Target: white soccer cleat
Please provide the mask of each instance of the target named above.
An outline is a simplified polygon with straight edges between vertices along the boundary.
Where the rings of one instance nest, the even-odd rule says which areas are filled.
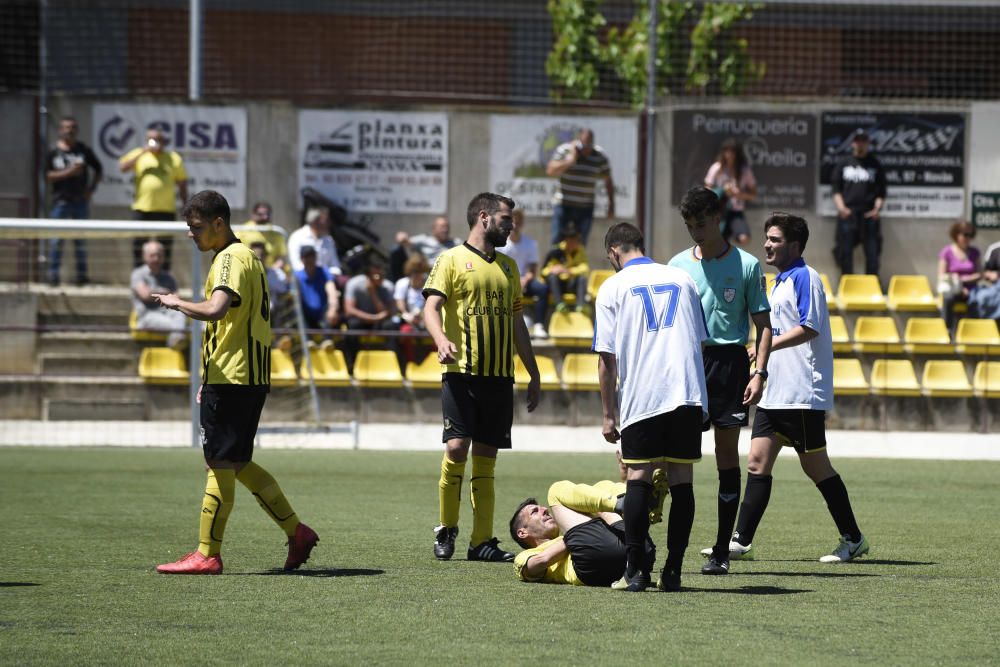
[[[860,542],[852,542],[848,540],[848,535],[843,535],[838,545],[831,554],[822,557],[818,560],[823,563],[833,563],[848,562],[858,558],[868,553],[870,549],[870,544],[862,534]]]
[[[750,561],[755,559],[755,557],[752,544],[744,546],[735,541],[731,540],[729,546],[729,559],[733,560]],[[711,557],[713,553],[713,547],[708,547],[699,552],[706,559]]]

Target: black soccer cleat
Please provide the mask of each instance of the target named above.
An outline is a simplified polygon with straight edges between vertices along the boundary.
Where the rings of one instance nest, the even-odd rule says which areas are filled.
[[[514,562],[515,554],[505,551],[498,546],[499,540],[495,536],[489,540],[481,544],[474,547],[470,546],[467,553],[467,560],[472,561],[495,562]]]
[[[611,584],[611,589],[629,592],[643,592],[651,585],[651,578],[648,572],[638,570],[630,578],[627,572],[623,575],[621,579]]]
[[[458,533],[458,527],[448,527],[440,525],[434,529],[435,536],[434,547],[434,554],[437,559],[442,560],[449,560],[453,555],[455,547],[455,543]]]
[[[670,570],[664,569],[655,587],[662,592],[679,592],[681,589],[681,576],[679,570]]]
[[[729,572],[729,565],[730,565],[728,557],[719,558],[719,557],[713,554],[703,566],[700,572],[705,575],[727,575]]]

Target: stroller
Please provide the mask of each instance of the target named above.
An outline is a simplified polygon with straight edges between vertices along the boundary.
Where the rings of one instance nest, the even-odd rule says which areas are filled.
[[[363,271],[370,258],[376,257],[387,263],[388,253],[380,246],[380,237],[368,228],[368,221],[355,222],[347,219],[347,210],[313,188],[307,187],[301,190],[303,205],[299,224],[305,224],[306,213],[310,208],[323,207],[329,209],[331,222],[330,232],[340,255],[342,265],[347,273],[355,275]]]

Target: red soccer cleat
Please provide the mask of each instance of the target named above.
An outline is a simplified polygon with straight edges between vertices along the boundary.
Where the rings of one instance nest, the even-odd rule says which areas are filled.
[[[157,572],[165,574],[214,575],[221,574],[223,570],[223,562],[219,554],[208,557],[202,555],[198,550],[184,556],[175,562],[156,566]]]
[[[287,543],[288,547],[288,555],[284,567],[285,572],[297,569],[308,560],[311,552],[318,542],[319,538],[316,532],[303,523],[300,522],[296,528],[294,536],[290,537]]]

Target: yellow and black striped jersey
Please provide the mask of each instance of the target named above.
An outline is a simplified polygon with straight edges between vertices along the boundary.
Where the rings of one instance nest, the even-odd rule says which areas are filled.
[[[446,298],[442,309],[445,335],[457,346],[456,362],[445,366],[444,371],[482,376],[513,378],[514,373],[513,360],[513,318],[521,317],[522,299],[519,270],[514,259],[498,252],[490,258],[466,243],[440,254],[432,269],[423,289],[424,296],[436,294]]]
[[[270,349],[272,337],[266,274],[261,262],[249,248],[236,240],[215,255],[205,281],[204,291],[206,300],[217,290],[224,290],[232,295],[231,305],[225,316],[216,322],[208,322],[204,331],[202,384],[235,384],[251,386],[270,386]]]

